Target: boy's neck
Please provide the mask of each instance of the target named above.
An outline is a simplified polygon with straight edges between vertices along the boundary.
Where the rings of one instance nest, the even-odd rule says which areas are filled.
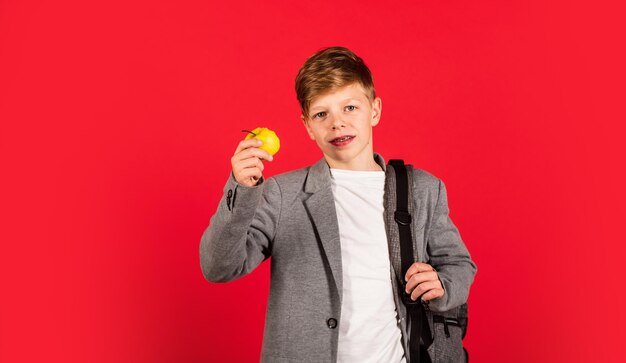
[[[353,160],[349,162],[345,163],[335,160],[325,156],[326,161],[331,169],[338,169],[358,171],[383,171],[383,169],[375,160],[373,154],[366,160]]]

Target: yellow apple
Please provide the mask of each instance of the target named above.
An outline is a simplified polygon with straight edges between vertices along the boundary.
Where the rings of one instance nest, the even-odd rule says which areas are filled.
[[[268,152],[272,156],[277,153],[280,147],[280,142],[275,132],[267,128],[259,127],[251,131],[245,130],[241,130],[244,132],[249,132],[245,139],[260,139],[263,143],[259,148]]]

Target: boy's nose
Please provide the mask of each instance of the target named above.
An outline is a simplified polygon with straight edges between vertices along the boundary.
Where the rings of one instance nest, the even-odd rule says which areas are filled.
[[[345,123],[344,122],[340,116],[335,116],[337,117],[333,117],[332,122],[331,124],[333,129],[338,129],[342,127],[345,127]]]

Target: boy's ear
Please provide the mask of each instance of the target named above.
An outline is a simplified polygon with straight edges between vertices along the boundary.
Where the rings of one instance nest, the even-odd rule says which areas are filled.
[[[314,136],[308,124],[307,119],[302,113],[301,115],[301,119],[305,128],[306,128],[308,134],[311,139],[311,140],[315,140]]]
[[[380,97],[377,97],[373,100],[372,105],[372,121],[371,125],[374,126],[378,124],[379,123],[382,109],[382,101]]]

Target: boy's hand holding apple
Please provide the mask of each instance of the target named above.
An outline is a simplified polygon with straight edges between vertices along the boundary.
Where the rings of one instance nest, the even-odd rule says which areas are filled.
[[[273,156],[278,150],[280,146],[278,138],[274,132],[268,129],[262,128],[257,128],[251,132],[244,130],[250,134],[240,142],[231,160],[232,169],[235,178],[238,183],[245,186],[255,186],[262,175],[264,167],[263,160],[273,161]]]

